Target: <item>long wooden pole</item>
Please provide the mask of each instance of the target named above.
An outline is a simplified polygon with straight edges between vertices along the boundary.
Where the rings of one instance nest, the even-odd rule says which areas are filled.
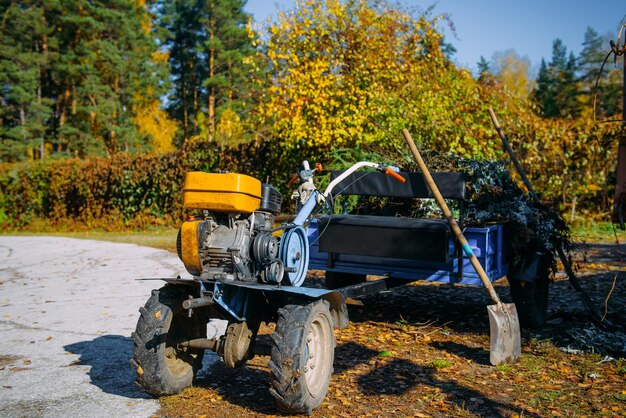
[[[613,223],[619,224],[620,229],[624,230],[626,228],[624,224],[624,206],[626,203],[626,53],[622,54],[623,62],[623,68],[624,72],[623,77],[623,105],[621,131],[618,146],[616,177],[617,177],[612,216]]]
[[[402,132],[407,143],[421,170],[425,180],[428,186],[432,192],[439,206],[442,210],[453,232],[480,278],[488,293],[493,302],[501,307],[502,303],[482,266],[473,252],[469,244],[453,216],[421,156],[408,130],[403,129]]]
[[[557,253],[564,267],[572,286],[580,295],[582,301],[596,324],[606,330],[613,329],[613,325],[607,320],[602,318],[595,306],[593,302],[583,290],[581,285],[573,270],[571,265],[561,245],[556,245]],[[544,207],[526,175],[525,171],[516,157],[506,137],[503,132],[495,113],[492,108],[488,108],[493,123],[516,169],[520,175],[531,196],[536,204],[541,208],[545,208]]]

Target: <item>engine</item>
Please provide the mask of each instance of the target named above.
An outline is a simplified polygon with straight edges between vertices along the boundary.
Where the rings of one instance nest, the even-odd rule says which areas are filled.
[[[262,184],[254,178],[238,174],[217,174],[194,172],[187,174],[183,191],[184,208],[199,211],[181,226],[177,241],[178,254],[189,273],[204,280],[280,282],[284,272],[283,264],[278,257],[279,249],[279,239],[272,235],[274,224],[274,215],[280,211],[281,195],[275,188],[268,184]]]

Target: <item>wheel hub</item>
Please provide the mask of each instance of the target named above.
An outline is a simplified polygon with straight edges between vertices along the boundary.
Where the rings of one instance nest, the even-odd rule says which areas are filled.
[[[316,396],[325,389],[325,380],[328,370],[331,366],[325,360],[330,354],[326,342],[330,336],[328,327],[318,319],[316,318],[312,323],[306,338],[305,357],[305,363],[304,368],[305,378],[309,392],[314,396]]]

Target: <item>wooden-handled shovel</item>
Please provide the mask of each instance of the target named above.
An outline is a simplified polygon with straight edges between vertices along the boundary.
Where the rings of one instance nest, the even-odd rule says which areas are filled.
[[[492,365],[515,362],[520,358],[521,350],[521,341],[519,320],[515,305],[502,303],[486,273],[468,243],[439,190],[420,154],[409,132],[404,128],[402,132],[407,143],[422,172],[426,182],[448,222],[453,232],[480,278],[490,297],[495,304],[487,306],[490,325],[490,361]]]

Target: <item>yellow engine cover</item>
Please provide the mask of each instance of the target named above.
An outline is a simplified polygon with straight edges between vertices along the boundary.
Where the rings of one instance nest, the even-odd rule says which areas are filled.
[[[179,254],[188,272],[193,275],[200,275],[202,272],[202,261],[200,255],[200,231],[197,229],[201,221],[187,221],[182,224],[180,234],[181,239],[180,244]]]
[[[222,174],[199,172],[190,172],[186,174],[183,190],[183,204],[185,209],[204,209],[212,211],[251,213],[259,208],[261,200],[261,181],[246,175],[231,173]]]

